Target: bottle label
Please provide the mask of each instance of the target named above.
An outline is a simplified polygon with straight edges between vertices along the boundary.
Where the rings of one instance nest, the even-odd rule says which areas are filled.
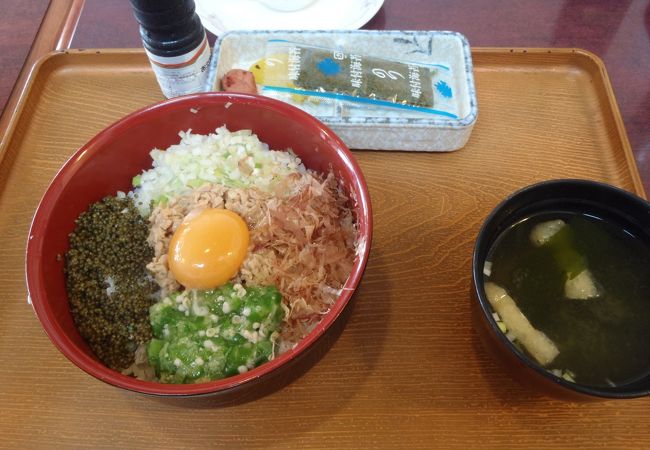
[[[207,78],[210,55],[210,48],[206,36],[200,44],[193,50],[185,54],[173,57],[163,57],[155,55],[145,49],[156,77],[163,93],[167,98],[175,97],[187,94],[201,92],[205,90],[205,83]]]

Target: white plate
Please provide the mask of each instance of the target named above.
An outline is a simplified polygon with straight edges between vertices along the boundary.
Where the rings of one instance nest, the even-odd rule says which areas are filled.
[[[255,0],[195,0],[196,12],[200,17],[205,28],[214,34],[219,35],[232,30],[345,30],[352,30],[360,28],[370,20],[382,6],[384,0],[318,0],[303,9],[290,12],[283,12],[271,9]]]

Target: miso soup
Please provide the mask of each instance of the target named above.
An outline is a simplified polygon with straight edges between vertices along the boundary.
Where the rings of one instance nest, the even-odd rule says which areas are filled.
[[[500,328],[522,351],[550,371],[571,381],[593,386],[617,386],[636,381],[650,372],[650,244],[647,231],[633,229],[594,215],[569,212],[556,212],[534,215],[512,226],[499,237],[489,252],[484,272],[486,289],[503,288],[509,297],[512,329],[508,329],[508,320],[496,314]]]

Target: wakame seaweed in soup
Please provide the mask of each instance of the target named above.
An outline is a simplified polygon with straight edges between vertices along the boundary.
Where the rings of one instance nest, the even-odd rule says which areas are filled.
[[[650,269],[650,243],[648,235],[642,230],[626,229],[604,218],[580,213],[557,212],[535,215],[514,225],[501,235],[490,251],[485,272],[485,282],[504,289],[536,331],[543,333],[559,352],[545,368],[557,374],[569,374],[568,380],[591,386],[618,386],[636,381],[650,372]],[[536,232],[547,224],[556,228],[543,244],[536,240]],[[531,354],[510,334],[506,334],[526,353]],[[501,323],[502,331],[510,333],[505,324]]]

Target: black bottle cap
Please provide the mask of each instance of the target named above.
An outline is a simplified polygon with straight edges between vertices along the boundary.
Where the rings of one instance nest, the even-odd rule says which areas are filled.
[[[134,11],[134,15],[140,26],[140,34],[146,49],[156,55],[166,57],[178,56],[188,52],[200,45],[205,35],[200,19],[195,13],[195,5],[193,0],[130,0]]]

